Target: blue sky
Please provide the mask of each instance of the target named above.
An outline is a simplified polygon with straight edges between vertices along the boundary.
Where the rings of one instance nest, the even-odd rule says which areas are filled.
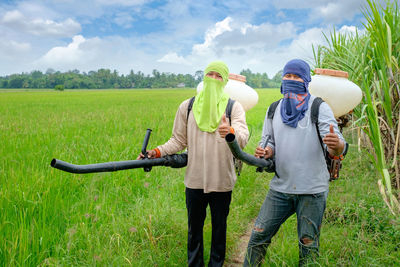
[[[334,27],[340,32],[354,32],[363,30],[361,8],[366,5],[366,0],[322,0],[296,1],[292,0],[214,1],[203,0],[191,1],[182,0],[172,1],[128,0],[42,0],[16,1],[2,0],[0,4],[0,76],[36,70],[45,71],[49,68],[62,71],[77,69],[84,71],[96,70],[100,68],[116,69],[120,74],[126,74],[131,70],[151,73],[153,69],[165,72],[184,73],[194,74],[195,71],[204,69],[208,62],[218,59],[226,62],[234,74],[247,67],[254,72],[265,72],[272,76],[281,69],[285,62],[293,58],[302,58],[312,63],[312,45],[325,44],[322,32],[329,33]]]

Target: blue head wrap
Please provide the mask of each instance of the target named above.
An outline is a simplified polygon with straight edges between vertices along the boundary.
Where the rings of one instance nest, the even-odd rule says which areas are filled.
[[[294,74],[300,77],[304,82],[295,81],[291,80],[282,80],[281,92],[284,96],[282,101],[280,110],[283,123],[296,129],[298,123],[305,115],[305,113],[308,109],[308,102],[310,98],[310,95],[308,91],[308,85],[311,80],[310,69],[309,65],[305,61],[298,59],[293,59],[286,64],[283,70],[282,77],[288,74]]]

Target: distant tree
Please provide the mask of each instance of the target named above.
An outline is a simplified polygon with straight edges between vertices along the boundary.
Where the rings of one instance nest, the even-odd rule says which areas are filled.
[[[24,79],[22,75],[23,74],[14,74],[9,77],[8,88],[22,88],[22,87],[24,83]]]
[[[266,73],[252,73],[250,69],[245,69],[240,72],[240,75],[242,75],[246,77],[246,83],[250,86],[254,88],[270,88],[274,87],[274,83],[271,81]]]
[[[46,75],[50,75],[55,73],[55,70],[51,68],[48,68],[46,71]]]
[[[7,80],[4,78],[0,78],[0,88],[8,88],[8,80]]]
[[[37,69],[29,73],[15,74],[4,77],[0,77],[0,88],[54,88],[58,85],[63,85],[65,89],[72,89],[85,88],[90,89],[113,88],[166,88],[182,86],[195,88],[199,82],[203,79],[203,71],[197,70],[194,75],[188,74],[178,74],[167,72],[161,72],[155,69],[153,70],[151,75],[146,75],[139,70],[136,74],[132,69],[128,75],[120,74],[116,70],[104,69],[99,69],[96,71],[80,72],[77,68],[63,73],[50,68],[43,73]],[[240,72],[242,75],[246,76],[247,84],[255,88],[262,88],[277,87],[276,83],[268,77],[267,73],[252,73],[249,68]]]
[[[32,79],[38,79],[42,78],[43,74],[42,72],[38,70],[35,70],[31,72],[31,75]]]
[[[74,75],[67,75],[66,80],[64,83],[65,88],[70,89],[76,89],[81,88],[80,78]]]
[[[202,81],[204,74],[205,73],[201,70],[199,70],[195,72],[194,78],[198,83]]]
[[[281,70],[277,72],[271,80],[272,83],[272,87],[277,88],[279,88],[282,80],[282,75],[283,71]]]
[[[64,85],[57,85],[53,88],[57,91],[64,91]]]
[[[282,76],[283,70],[281,70],[277,72],[272,79],[273,82],[277,83],[281,83],[282,79]]]

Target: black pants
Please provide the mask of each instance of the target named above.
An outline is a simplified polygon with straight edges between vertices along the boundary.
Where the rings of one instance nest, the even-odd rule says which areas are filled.
[[[222,266],[225,258],[226,242],[227,217],[229,213],[229,209],[232,191],[226,192],[219,192],[203,193],[203,189],[194,189],[186,188],[186,203],[188,214],[188,266],[204,266],[203,251],[203,231],[204,221],[206,217],[206,211],[207,205],[210,205],[212,229],[212,236],[210,258],[208,266]]]

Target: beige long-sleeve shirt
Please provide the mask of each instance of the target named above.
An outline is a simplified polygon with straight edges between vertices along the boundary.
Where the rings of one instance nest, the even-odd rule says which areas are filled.
[[[211,133],[201,131],[198,127],[192,112],[191,111],[187,120],[187,110],[190,98],[181,103],[175,117],[172,136],[165,144],[158,147],[162,156],[174,154],[181,151],[187,147],[188,153],[188,162],[184,182],[186,187],[193,189],[203,189],[204,193],[215,192],[225,192],[233,190],[236,180],[236,175],[233,160],[233,156],[224,138],[221,137],[217,130]],[[238,101],[235,101],[231,114],[231,126],[234,128],[236,139],[242,148],[247,144],[249,133],[246,122],[244,109]]]

